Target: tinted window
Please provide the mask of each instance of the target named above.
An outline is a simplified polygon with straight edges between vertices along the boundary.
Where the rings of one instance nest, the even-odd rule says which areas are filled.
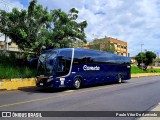
[[[58,57],[59,55],[57,62],[58,60],[57,67],[57,76],[63,76],[68,74],[70,69],[71,63],[72,54],[72,50],[71,49],[69,50],[64,50],[60,51]]]
[[[72,55],[72,50],[70,48],[69,50],[65,50],[59,51],[59,52],[58,56],[62,56],[67,59],[71,59]]]
[[[122,56],[120,56],[113,54],[105,52],[89,51],[75,51],[74,65],[89,63],[93,63],[97,64],[104,63],[102,64],[107,63],[119,64],[130,63],[130,58]]]
[[[93,58],[97,56],[97,53],[95,53],[92,51],[75,51],[74,60],[74,65],[82,64],[89,63],[93,63],[94,62]]]

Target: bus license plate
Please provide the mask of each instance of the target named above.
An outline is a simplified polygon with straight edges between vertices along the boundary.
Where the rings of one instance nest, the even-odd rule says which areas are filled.
[[[40,83],[41,86],[43,86],[43,83]]]

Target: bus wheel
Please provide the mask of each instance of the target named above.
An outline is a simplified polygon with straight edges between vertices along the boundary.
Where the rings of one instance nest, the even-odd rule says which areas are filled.
[[[81,86],[81,82],[80,78],[75,78],[74,83],[74,87],[75,89],[79,89]]]
[[[120,74],[118,77],[118,83],[122,83],[122,78]]]

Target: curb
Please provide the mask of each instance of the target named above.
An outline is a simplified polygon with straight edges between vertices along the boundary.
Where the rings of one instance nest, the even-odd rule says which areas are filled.
[[[160,76],[160,73],[139,73],[137,74],[131,74],[131,78],[146,77],[151,76]]]
[[[36,78],[18,78],[16,79],[0,79],[0,91],[11,90],[26,89],[26,88],[35,87],[36,85]],[[131,74],[131,78],[147,77],[150,76],[160,76],[160,73],[140,73],[138,74]]]
[[[147,112],[150,114],[153,114],[155,112],[156,112],[160,111],[160,103],[158,103],[154,108]],[[159,120],[159,116],[158,115],[155,117],[141,117],[137,120],[151,120],[149,119],[155,120]],[[152,112],[153,113],[151,113],[151,112]]]
[[[26,78],[22,79],[1,79],[0,86],[0,91],[9,90],[17,90],[21,88],[33,87],[36,86],[36,78]]]

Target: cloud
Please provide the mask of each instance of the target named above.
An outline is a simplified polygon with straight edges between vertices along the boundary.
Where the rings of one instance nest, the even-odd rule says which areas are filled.
[[[143,50],[145,49],[155,51],[159,51],[160,41],[159,43],[160,33],[160,29],[159,31],[160,25],[160,4],[159,0],[136,0],[138,1],[132,0],[38,0],[38,3],[48,7],[50,11],[51,10],[56,9],[61,9],[66,12],[68,12],[71,8],[76,7],[79,11],[79,17],[78,21],[80,21],[87,20],[88,24],[88,26],[86,30],[87,40],[91,41],[95,38],[101,38],[107,36],[112,37],[128,42],[128,47],[131,54],[131,56],[133,56],[140,52],[141,47],[140,44],[144,44],[143,46]],[[19,7],[20,8],[22,8],[26,5],[22,4],[21,4],[20,0],[14,0],[12,1],[10,0],[6,2],[8,2],[13,4]],[[1,9],[1,4],[0,7]]]
[[[0,0],[0,8],[1,10],[12,11],[13,8],[15,7],[19,9],[21,9],[25,8],[23,4],[20,4],[22,3],[18,0]]]
[[[106,36],[114,37],[115,38],[128,42],[129,53],[130,52],[131,52],[131,56],[133,56],[139,52],[141,48],[140,44],[144,44],[143,48],[149,50],[155,51],[159,51],[160,42],[159,41],[160,33],[159,29],[160,25],[160,17],[159,13],[160,9],[160,5],[157,0],[150,1],[148,0],[141,0],[137,1],[129,0],[131,1],[123,0],[117,2],[114,0],[110,1],[97,0],[100,2],[93,2],[87,9],[83,8],[80,8],[80,16],[82,16],[86,18],[89,24],[87,30],[85,30],[89,33],[92,33],[92,38],[90,34],[87,40],[91,41],[94,37],[98,38]],[[100,11],[104,14],[93,14]],[[93,6],[97,6],[95,8],[95,10]],[[134,48],[134,50],[131,49]]]

